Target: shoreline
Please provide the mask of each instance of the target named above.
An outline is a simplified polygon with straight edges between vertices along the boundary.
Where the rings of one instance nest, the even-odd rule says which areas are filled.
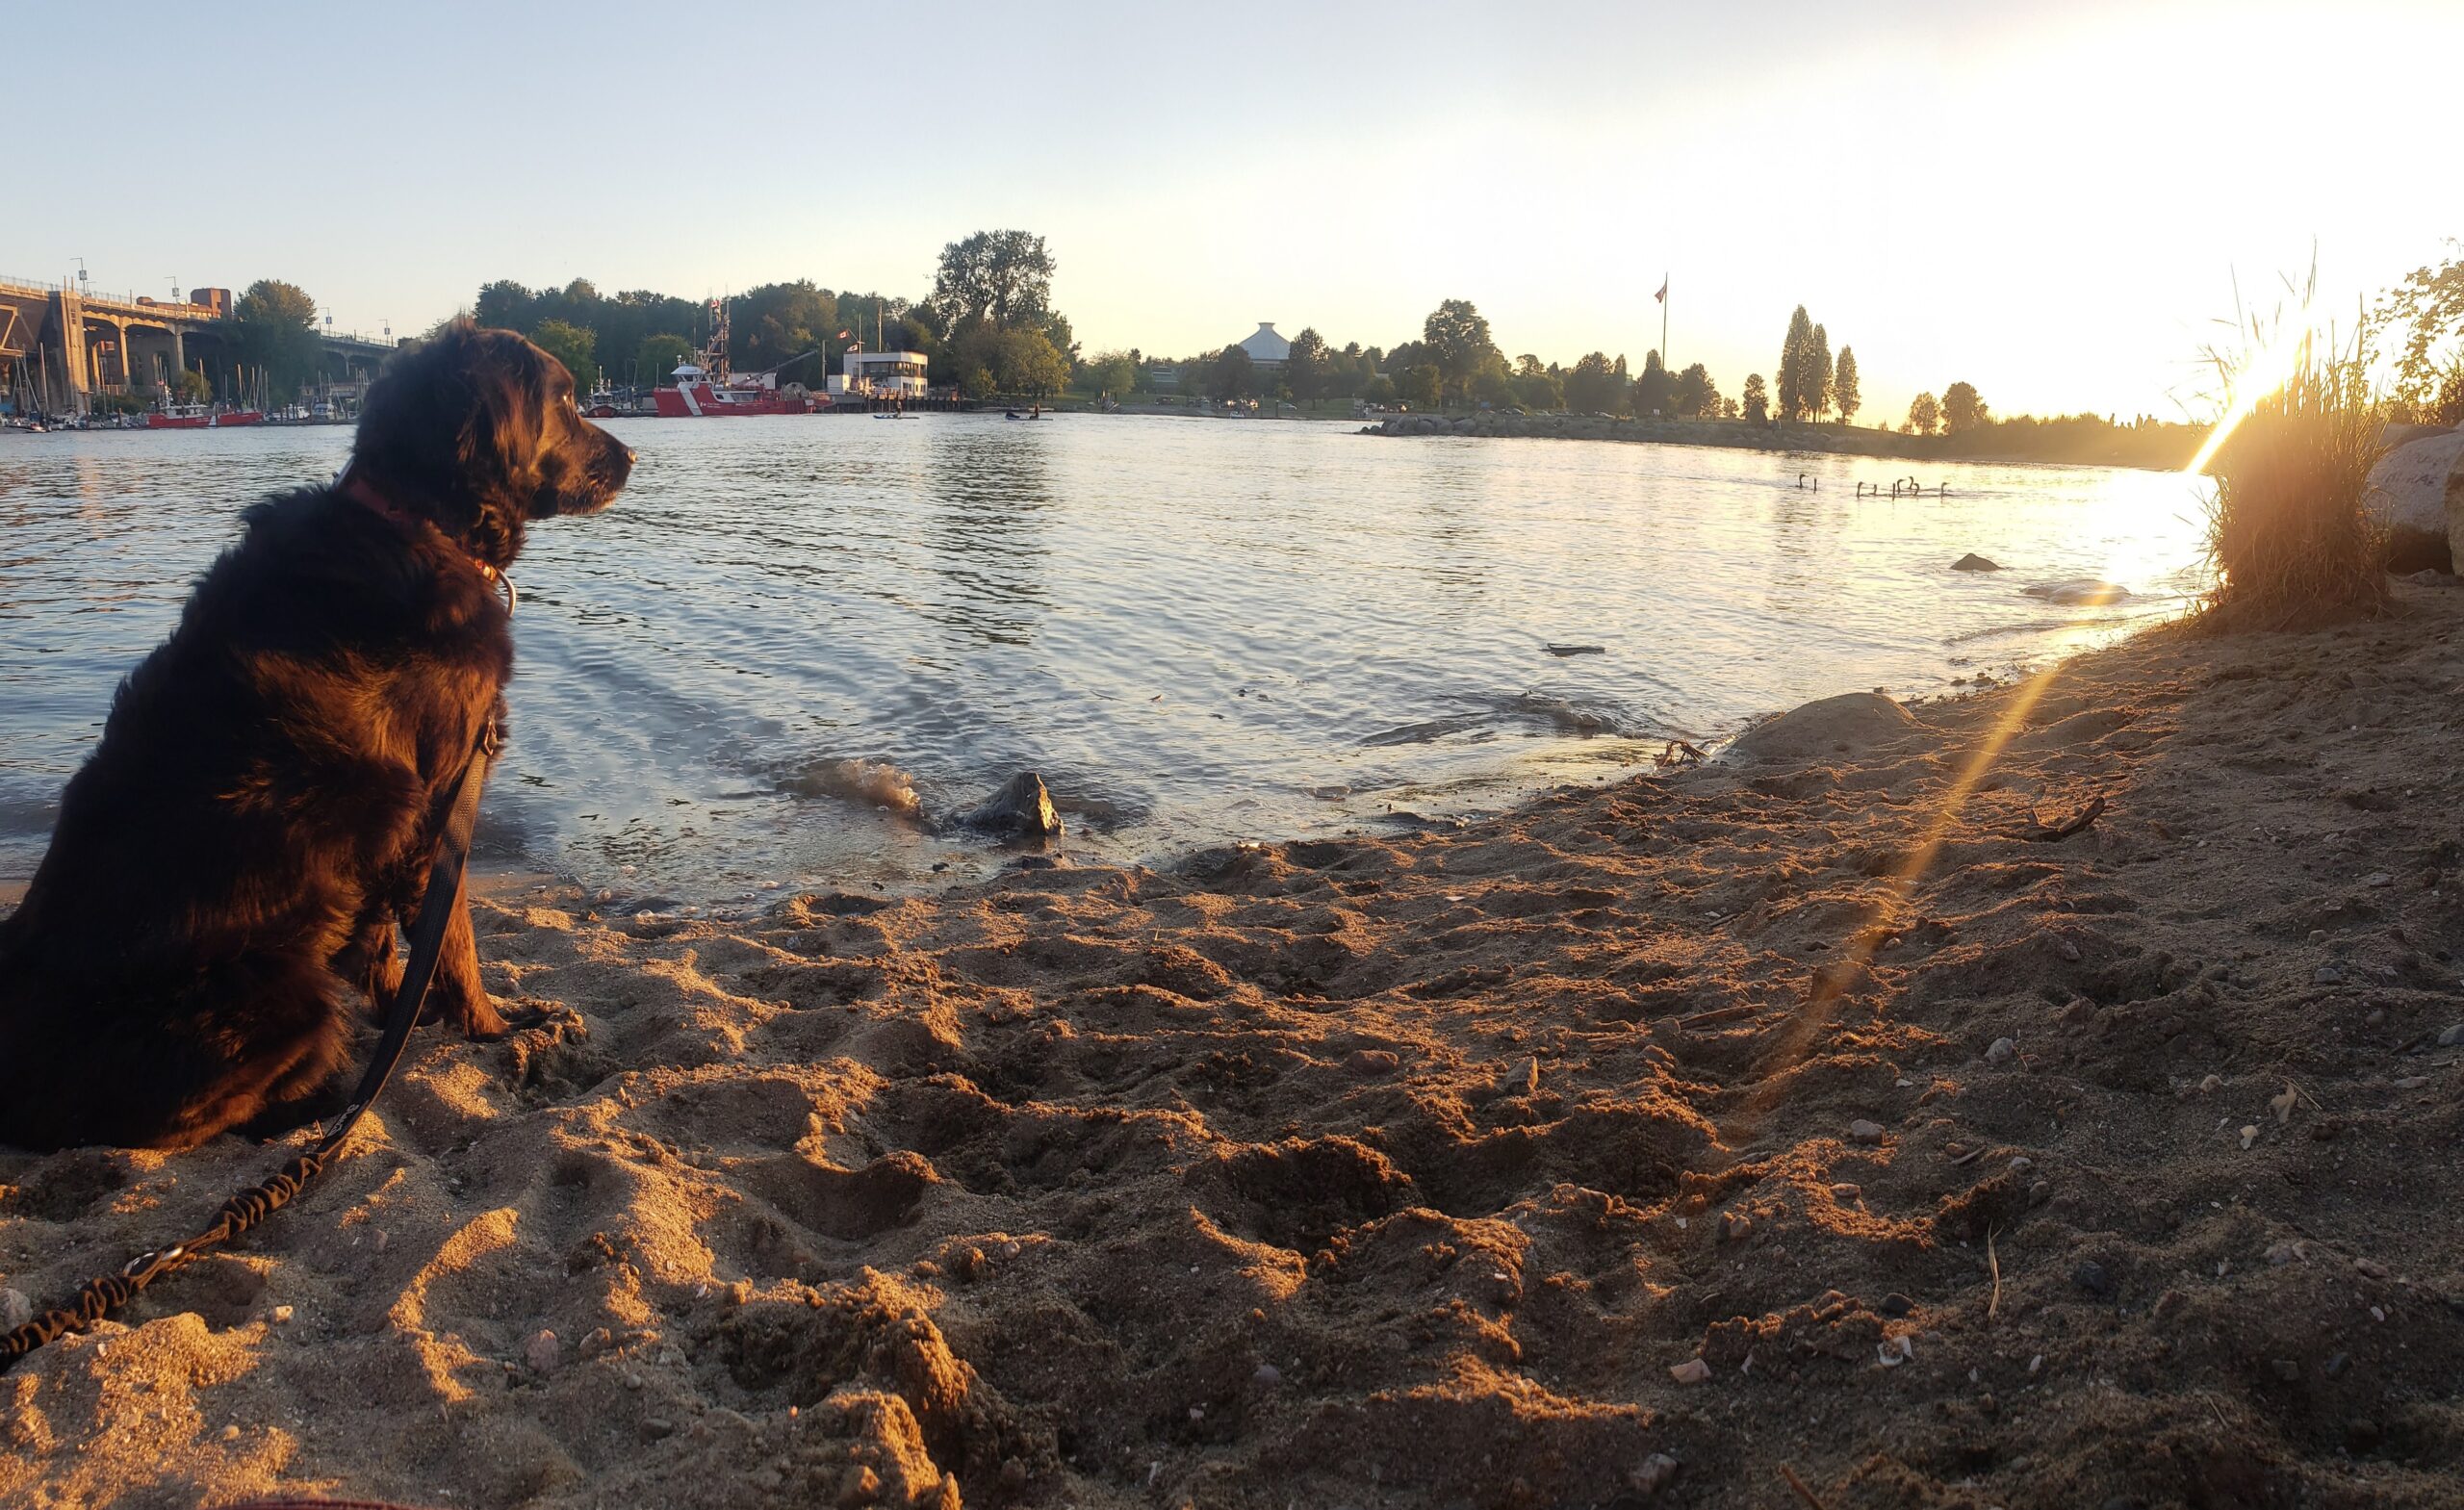
[[[2196,444],[2170,447],[2158,456],[2133,455],[2125,448],[2109,448],[2097,454],[2027,455],[2004,451],[1969,453],[1952,451],[1950,437],[1917,436],[1872,428],[1824,424],[1757,426],[1741,422],[1557,415],[1522,415],[1495,412],[1472,415],[1395,415],[1360,427],[1359,434],[1383,438],[1474,437],[1556,439],[1682,446],[1990,466],[2031,465],[2175,472],[2191,459]],[[2128,429],[2112,429],[2111,435],[2133,435]]]
[[[2464,678],[2464,592],[2399,583],[2399,617],[2305,635],[2140,634],[1989,692],[1903,705],[1853,693],[1766,720],[1712,765],[1549,792],[1456,832],[1225,846],[1174,866],[1027,869],[913,898],[807,893],[750,920],[597,921],[557,884],[476,904],[488,985],[544,1019],[497,1045],[424,1037],[349,1157],[280,1219],[108,1322],[0,1375],[0,1499],[345,1493],[431,1503],[896,1504],[1719,1503],[1784,1496],[1784,1462],[1831,1504],[1964,1498],[2015,1507],[2137,1502],[2435,1505],[2452,1491],[2464,1338],[2464,869],[2445,816],[2464,793],[2434,702]],[[229,1138],[185,1156],[0,1153],[0,1285],[44,1302],[190,1223],[280,1158]],[[2058,843],[2029,837],[2097,797],[2102,816]]]

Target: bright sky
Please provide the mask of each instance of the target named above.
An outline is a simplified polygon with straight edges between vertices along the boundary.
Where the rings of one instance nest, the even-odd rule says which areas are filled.
[[[1660,337],[1653,292],[1668,273],[1673,361],[1705,361],[1725,394],[1772,365],[1797,301],[1861,359],[1868,421],[1964,377],[1999,411],[2179,412],[2234,291],[2269,303],[2317,257],[2328,310],[2342,313],[2464,235],[2451,132],[2464,8],[2457,0],[2342,0],[2330,5],[2073,0],[2055,5],[1765,0],[1756,6],[1500,3],[1279,7],[737,4],[251,5],[209,13],[183,3],[22,8],[0,24],[10,54],[59,64],[20,77],[1,272],[55,279],[83,256],[97,288],[149,293],[278,275],[308,288],[343,328],[418,330],[497,277],[702,294],[784,278],[922,296],[941,244],[981,227],[1043,233],[1061,262],[1055,295],[1088,351],[1118,346],[1179,356],[1243,338],[1262,320],[1384,346],[1411,337],[1440,298],[1475,300],[1505,351],[1569,363],[1593,347],[1641,360]]]

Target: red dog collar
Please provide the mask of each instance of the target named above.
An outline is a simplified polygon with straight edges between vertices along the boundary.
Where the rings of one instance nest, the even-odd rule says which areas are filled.
[[[353,463],[346,465],[333,485],[341,496],[369,509],[409,533],[416,534],[422,527],[434,528],[432,524],[411,513],[388,497],[370,479],[356,471]],[[504,589],[509,613],[518,598],[512,580],[490,563],[456,550],[487,582]]]

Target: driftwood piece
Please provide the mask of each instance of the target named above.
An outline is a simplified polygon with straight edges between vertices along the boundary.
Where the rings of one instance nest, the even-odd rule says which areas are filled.
[[[2090,801],[2081,810],[2063,822],[2049,826],[2041,824],[2019,837],[2030,842],[2054,842],[2066,839],[2091,827],[2107,808],[2107,799],[2100,794]]]

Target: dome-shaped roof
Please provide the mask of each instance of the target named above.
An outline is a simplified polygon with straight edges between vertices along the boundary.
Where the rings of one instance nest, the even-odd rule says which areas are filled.
[[[1261,321],[1258,330],[1240,344],[1253,361],[1282,362],[1290,358],[1291,343],[1275,331],[1273,321]]]

